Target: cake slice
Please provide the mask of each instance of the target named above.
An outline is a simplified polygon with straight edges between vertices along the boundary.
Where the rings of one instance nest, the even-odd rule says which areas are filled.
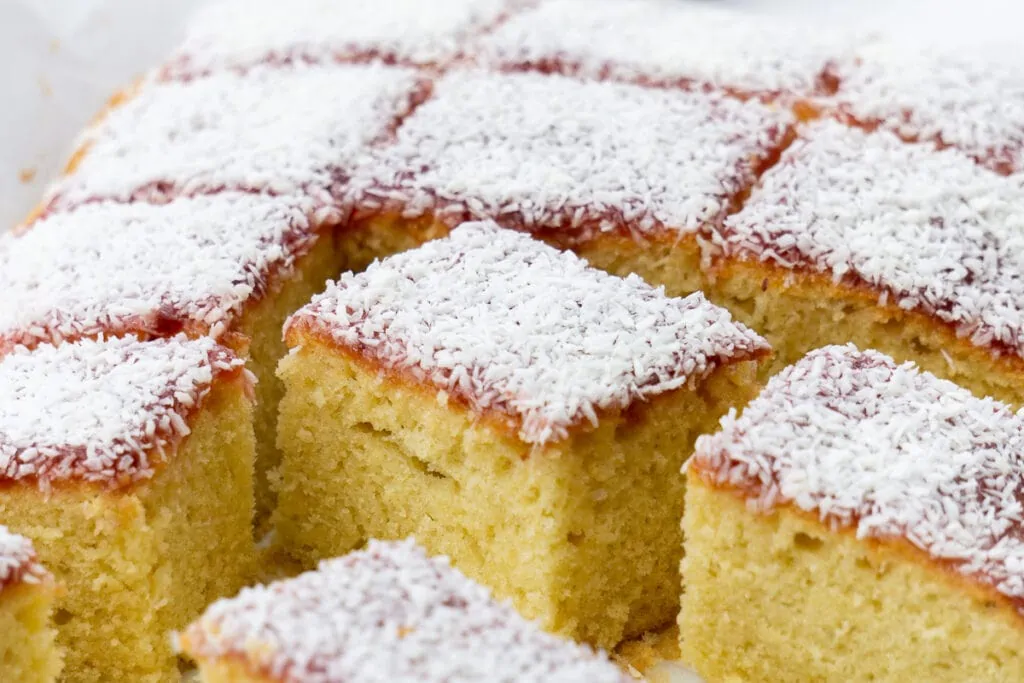
[[[166,74],[174,77],[190,77],[196,74],[227,69],[245,69],[262,64],[277,64],[381,61],[385,63],[443,67],[462,54],[468,42],[503,18],[524,0],[437,0],[427,3],[417,0],[382,0],[373,4],[354,0],[301,0],[284,4],[270,0],[220,0],[204,8],[194,16]]]
[[[678,472],[697,435],[711,428],[722,413],[754,394],[756,365],[769,351],[765,342],[697,294],[685,300],[668,298],[634,276],[624,280],[588,267],[582,260],[515,232],[482,223],[461,226],[450,237],[377,263],[360,275],[346,274],[288,321],[286,339],[292,350],[278,370],[286,386],[277,436],[283,455],[275,525],[282,548],[307,565],[352,549],[370,537],[394,539],[414,535],[431,552],[451,556],[456,566],[550,630],[604,646],[671,621],[677,610],[679,520],[684,482]]]
[[[342,217],[307,198],[224,192],[216,195],[176,199],[166,204],[96,202],[47,216],[19,235],[0,236],[0,354],[18,345],[32,346],[84,338],[131,335],[158,339],[183,332],[193,337],[208,335],[249,354],[249,368],[257,377],[258,497],[261,511],[269,510],[273,502],[263,474],[279,461],[274,443],[277,406],[282,389],[273,371],[286,350],[280,334],[285,319],[342,270],[346,258],[333,239]]]
[[[631,85],[591,82],[533,73],[498,74],[469,70],[449,73],[436,84],[434,96],[403,123],[395,142],[369,154],[353,175],[350,193],[355,212],[352,234],[387,234],[397,226],[412,234],[441,232],[466,220],[491,219],[506,227],[527,231],[560,247],[570,246],[596,266],[624,275],[633,271],[665,287],[673,295],[701,290],[699,233],[734,211],[761,171],[772,163],[790,139],[792,117],[755,101],[744,102],[714,94],[647,89]]]
[[[771,380],[762,394],[737,418],[734,413],[723,419],[720,433],[700,438],[690,467],[684,526],[686,540],[685,585],[680,620],[683,657],[709,680],[792,681],[1019,681],[1024,679],[1024,660],[1020,646],[1024,617],[1024,416],[991,399],[978,399],[960,387],[880,354],[848,346],[822,348]]]
[[[632,679],[610,662],[605,655],[548,634],[490,596],[489,591],[449,566],[446,557],[432,558],[412,542],[370,542],[365,549],[340,558],[320,562],[318,569],[272,585],[244,589],[237,597],[215,603],[179,637],[181,647],[199,663],[203,683],[242,682],[309,683],[331,681],[451,683],[541,681],[565,683],[626,683]]]
[[[865,44],[852,55],[836,63],[836,75],[842,84],[835,96],[825,102],[825,110],[837,113],[845,121],[869,128],[883,128],[911,141],[924,140],[958,149],[984,166],[1004,174],[1024,171],[1024,77],[1017,65],[949,49],[923,48],[919,45],[877,40]]]
[[[244,74],[222,73],[182,82],[147,82],[106,113],[80,137],[70,172],[49,191],[49,208],[62,209],[105,199],[161,202],[183,195],[229,191],[262,192],[272,194],[304,194],[330,206],[352,163],[372,141],[388,137],[403,116],[424,96],[428,85],[411,70],[361,65],[297,66],[286,68],[259,67]]]
[[[1020,405],[1024,400],[1024,190],[1018,180],[1005,178],[977,165],[956,150],[938,150],[931,144],[908,145],[889,132],[868,133],[825,120],[802,128],[799,139],[782,156],[780,163],[765,174],[740,212],[728,218],[713,238],[709,255],[712,298],[767,337],[777,354],[777,368],[794,362],[807,352],[824,344],[852,342],[864,348],[874,348],[900,360],[913,360],[925,369],[984,395]]]
[[[28,683],[54,683],[62,667],[61,655],[55,645],[55,636],[51,622],[56,588],[53,578],[39,563],[31,541],[24,537],[12,533],[0,524],[0,680]]]
[[[830,66],[845,57],[854,41],[826,32],[702,3],[673,0],[546,0],[512,18],[480,41],[476,56],[481,62],[507,69],[528,69],[594,79],[606,79],[653,86],[706,90],[724,90],[741,97],[755,96],[792,102],[804,96],[832,93],[837,85]]]
[[[167,632],[185,626],[212,600],[237,591],[253,573],[252,513],[253,439],[251,423],[252,384],[239,359],[207,337],[193,341],[178,337],[144,343],[130,338],[15,349],[0,360],[0,519],[14,531],[32,539],[42,562],[67,589],[56,611],[58,642],[65,652],[64,681],[179,681],[179,675]]]

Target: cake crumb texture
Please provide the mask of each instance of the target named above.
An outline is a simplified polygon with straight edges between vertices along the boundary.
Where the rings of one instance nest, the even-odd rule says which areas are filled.
[[[762,394],[737,418],[733,413],[722,420],[722,432],[699,439],[690,470],[714,485],[737,489],[747,497],[751,510],[767,513],[781,505],[794,505],[836,530],[852,530],[858,539],[903,540],[932,559],[937,567],[945,567],[982,586],[992,588],[1024,612],[1024,539],[1021,534],[1024,451],[1024,417],[992,399],[980,399],[953,384],[918,371],[912,363],[899,365],[881,354],[848,346],[822,348],[772,379]]]
[[[771,681],[779,683],[897,681],[929,681],[955,683],[967,680],[1008,683],[1024,679],[1024,660],[1020,652],[1021,615],[984,592],[978,592],[900,548],[839,532],[790,506],[780,506],[763,514],[754,512],[733,492],[708,485],[699,477],[689,477],[684,524],[687,550],[682,572],[686,578],[680,617],[682,657],[708,681]]]
[[[66,654],[62,680],[95,682],[115,680],[178,681],[180,675],[166,635],[188,623],[212,600],[237,590],[253,573],[252,513],[253,442],[250,380],[235,357],[209,339],[190,341],[178,339],[145,342],[124,339],[17,350],[0,360],[1,390],[16,394],[0,401],[0,443],[15,449],[0,502],[0,517],[12,530],[33,540],[41,561],[67,589],[56,602],[57,642]]]

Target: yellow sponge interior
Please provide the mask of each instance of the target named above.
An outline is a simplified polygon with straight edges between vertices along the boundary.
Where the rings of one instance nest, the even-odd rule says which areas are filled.
[[[680,626],[682,657],[710,681],[728,680],[788,682],[926,681],[938,683],[973,680],[995,683],[1024,680],[1024,654],[1020,648],[1022,619],[1009,604],[926,561],[908,548],[857,540],[851,532],[835,533],[801,513],[784,507],[771,515],[749,513],[743,500],[731,492],[714,489],[693,477],[686,493],[684,588]]]
[[[719,371],[694,390],[682,390],[602,420],[597,429],[577,433],[564,442],[531,452],[531,447],[487,423],[477,421],[462,407],[421,387],[389,379],[330,346],[309,338],[282,362],[279,372],[288,389],[281,410],[279,444],[284,454],[275,523],[282,546],[305,565],[346,552],[369,538],[395,539],[412,535],[431,552],[449,555],[462,571],[492,588],[501,598],[511,598],[522,614],[541,620],[547,629],[604,646],[671,621],[678,608],[680,533],[684,481],[679,471],[697,436],[711,429],[729,406],[745,403],[755,391],[755,364],[744,363]]]
[[[11,529],[32,539],[43,563],[67,588],[55,615],[60,646],[66,651],[65,681],[178,681],[180,677],[168,633],[189,624],[212,600],[236,592],[254,573],[251,519],[253,507],[252,476],[254,449],[251,406],[240,380],[216,387],[191,425],[192,432],[177,454],[148,482],[126,491],[100,492],[94,486],[78,485],[56,489],[48,499],[32,486],[11,487],[0,500],[0,516]]]

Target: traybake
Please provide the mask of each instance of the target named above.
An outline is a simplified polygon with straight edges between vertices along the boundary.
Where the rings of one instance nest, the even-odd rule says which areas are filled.
[[[980,399],[1024,404],[1021,130],[1017,70],[940,50],[909,52],[897,40],[803,27],[682,0],[305,0],[291,2],[215,2],[195,16],[181,45],[113,98],[75,143],[69,162],[32,215],[0,243],[0,366],[33,368],[0,387],[0,472],[0,522],[31,539],[54,579],[54,625],[66,657],[64,680],[174,680],[182,666],[167,638],[215,599],[249,583],[288,576],[377,536],[416,540],[550,630],[607,646],[647,632],[621,651],[642,671],[679,610],[681,523],[697,525],[708,510],[700,482],[688,489],[679,470],[695,439],[758,392],[761,384],[823,346],[852,342],[951,381]],[[738,345],[710,344],[684,372],[669,373],[652,346],[666,312],[685,309]],[[455,378],[423,370],[455,366],[450,346],[407,348],[421,354],[404,366],[374,345],[394,316],[419,326],[391,341],[471,339],[479,351]],[[381,314],[359,328],[365,343],[353,354],[330,332],[354,315],[348,304]],[[86,451],[91,481],[63,477],[74,464],[30,443],[45,439]],[[514,328],[555,331],[545,355],[517,355]],[[198,382],[164,395],[156,384],[179,371]],[[867,677],[873,660],[866,657],[840,679]],[[540,408],[560,404],[573,418],[553,419]],[[376,299],[345,300],[364,284]],[[693,657],[712,681],[719,665]],[[536,379],[515,395],[508,378]],[[997,523],[1020,524],[1008,510],[998,511]],[[163,399],[138,402],[142,388]]]

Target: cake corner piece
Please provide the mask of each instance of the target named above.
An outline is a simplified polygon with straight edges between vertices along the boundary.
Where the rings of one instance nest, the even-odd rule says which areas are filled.
[[[1024,546],[1020,538],[1024,418],[1001,403],[972,396],[967,390],[873,351],[838,346],[822,348],[773,378],[740,417],[724,417],[721,432],[701,438],[689,467],[683,571],[687,578],[679,621],[683,658],[712,681],[737,676],[745,680],[901,680],[960,681],[965,670],[981,681],[1014,681],[1024,676],[1024,660],[1017,645],[1024,625]]]

